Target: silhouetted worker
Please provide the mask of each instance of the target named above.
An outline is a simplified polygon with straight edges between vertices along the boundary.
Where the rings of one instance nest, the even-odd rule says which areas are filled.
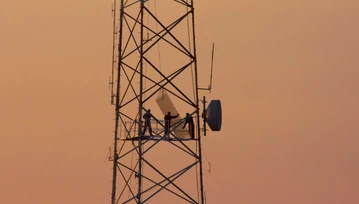
[[[183,128],[185,128],[188,123],[189,133],[192,139],[194,139],[194,122],[192,116],[188,113],[186,113],[185,123],[184,124]]]
[[[143,116],[143,117],[145,120],[143,134],[144,135],[146,131],[147,126],[148,127],[150,135],[153,136],[152,132],[151,121],[152,114],[150,113],[150,109],[148,109],[146,113]]]
[[[171,124],[171,119],[177,118],[180,115],[178,114],[175,116],[171,116],[171,114],[169,111],[168,114],[164,116],[165,122],[164,133],[164,137],[169,137],[170,128]]]

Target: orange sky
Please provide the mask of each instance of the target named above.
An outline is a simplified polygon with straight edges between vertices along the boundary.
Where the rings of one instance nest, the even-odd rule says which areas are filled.
[[[203,68],[200,82],[204,87],[208,80],[205,67],[209,65],[211,43],[216,42],[214,85],[212,95],[207,95],[208,99],[221,99],[223,107],[223,128],[221,132],[211,132],[204,140],[204,150],[211,164],[211,175],[206,170],[204,175],[207,203],[282,204],[359,204],[359,147],[359,128],[358,124],[359,106],[359,2],[354,0],[270,1],[261,0],[221,1],[196,1],[196,17],[199,66]],[[107,151],[112,142],[113,120],[114,112],[109,100],[108,80],[111,73],[112,34],[111,1],[74,1],[66,0],[54,2],[37,0],[23,2],[2,0],[0,4],[0,111],[0,204],[36,203],[41,204],[85,203],[89,204],[110,203],[111,183],[111,163],[107,161]],[[209,169],[206,160],[203,167]]]

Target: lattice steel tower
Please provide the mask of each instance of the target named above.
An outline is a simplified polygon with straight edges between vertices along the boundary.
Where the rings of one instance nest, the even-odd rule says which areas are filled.
[[[202,169],[201,138],[203,121],[208,117],[200,111],[200,102],[198,92],[197,66],[194,9],[193,0],[159,0],[114,0],[113,12],[114,16],[113,57],[112,77],[110,83],[112,92],[111,102],[115,107],[115,119],[114,142],[110,159],[113,163],[113,175],[111,203],[195,203],[204,204],[205,200]]]

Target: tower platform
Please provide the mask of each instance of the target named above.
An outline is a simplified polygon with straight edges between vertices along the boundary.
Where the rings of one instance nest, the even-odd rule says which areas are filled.
[[[165,137],[157,135],[153,136],[147,135],[143,136],[140,138],[143,140],[162,141],[195,141],[199,139],[185,138],[168,137]],[[134,137],[120,138],[119,139],[119,140],[124,141],[129,140],[127,141],[139,140],[140,137],[138,136],[132,136]]]

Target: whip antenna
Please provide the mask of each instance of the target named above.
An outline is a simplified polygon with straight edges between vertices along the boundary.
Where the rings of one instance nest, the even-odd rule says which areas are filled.
[[[211,65],[210,79],[210,83],[208,87],[209,88],[198,88],[198,90],[208,90],[211,94],[212,84],[213,72],[214,62],[213,64],[214,60],[214,42],[212,45],[212,50]]]

